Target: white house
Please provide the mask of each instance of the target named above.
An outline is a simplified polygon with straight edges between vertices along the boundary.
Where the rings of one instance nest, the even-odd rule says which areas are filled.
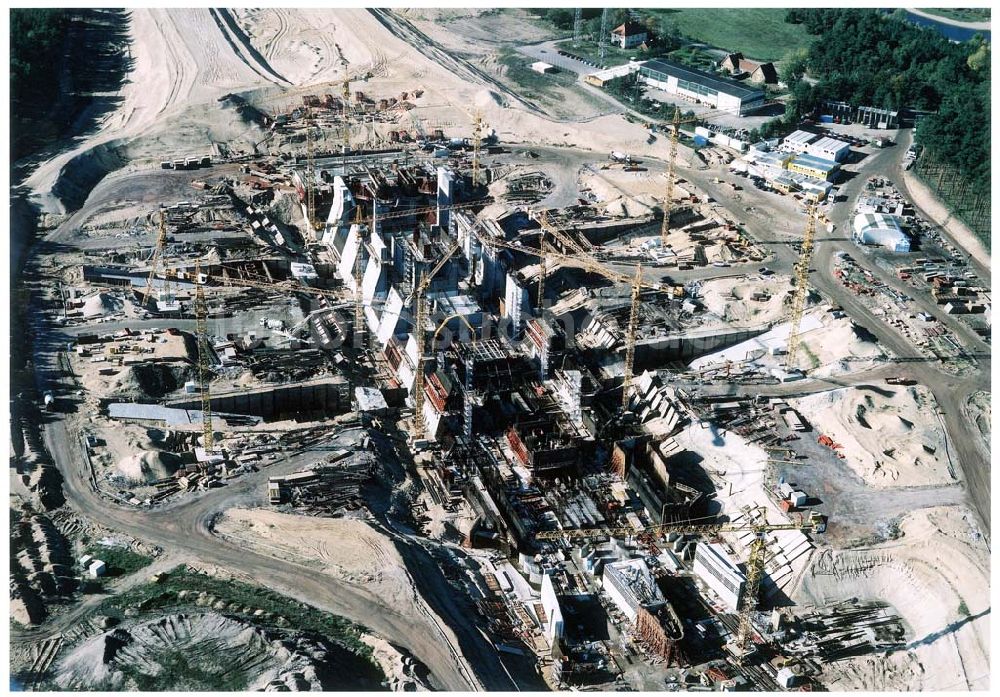
[[[623,49],[630,49],[641,45],[647,41],[648,37],[648,30],[642,25],[632,21],[628,21],[611,31],[611,42]]]

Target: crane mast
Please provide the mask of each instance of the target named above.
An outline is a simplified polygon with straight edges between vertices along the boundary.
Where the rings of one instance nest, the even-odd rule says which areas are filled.
[[[815,203],[808,208],[806,229],[803,236],[800,256],[794,270],[796,281],[796,286],[792,302],[792,310],[791,325],[787,347],[786,365],[790,368],[795,367],[798,349],[801,342],[800,330],[805,304],[808,294],[808,273],[812,258],[815,229]]]
[[[423,366],[424,358],[424,329],[426,322],[426,311],[424,305],[424,294],[433,279],[457,250],[462,246],[457,240],[444,254],[434,267],[419,282],[414,289],[413,295],[415,306],[414,310],[415,320],[413,330],[416,346],[415,376],[413,396],[414,404],[414,412],[413,439],[418,440],[424,437],[426,426],[423,414],[424,382]]]
[[[196,320],[196,330],[198,345],[199,384],[201,396],[203,441],[203,447],[207,453],[214,450],[214,434],[212,419],[210,388],[209,347],[207,324],[207,307],[202,282],[200,262],[195,265],[195,282],[196,286],[194,307]]]
[[[480,184],[481,172],[480,156],[481,152],[482,130],[482,115],[477,111],[474,116],[473,141],[472,178],[472,184],[473,188],[477,188]]]
[[[350,94],[350,78],[346,73],[346,62],[345,64],[345,77],[342,88],[342,107],[343,129],[342,137],[343,139],[343,154],[347,155],[350,151],[350,114],[349,110]]]
[[[307,212],[308,224],[313,235],[319,226],[316,217],[315,189],[316,185],[316,176],[313,135],[311,126],[306,128],[307,152],[306,182]]]
[[[680,121],[680,109],[675,106],[672,127],[670,134],[670,141],[665,196],[663,206],[663,220],[661,226],[661,236],[662,246],[666,249],[670,227],[670,219],[674,189],[674,179]]]
[[[162,208],[159,213],[158,233],[151,261],[151,267],[146,286],[146,301],[153,297],[154,289],[154,280],[163,262],[163,256],[166,244],[167,235],[166,231],[165,214]]]
[[[623,378],[622,409],[624,410],[628,408],[634,368],[635,349],[638,319],[640,290],[642,281],[641,264],[636,267],[635,276],[632,283],[629,321],[626,336],[626,349]]]
[[[600,33],[598,43],[599,58],[602,63],[606,55],[607,34],[608,30],[607,28],[609,13],[609,9],[607,8],[602,9]]]

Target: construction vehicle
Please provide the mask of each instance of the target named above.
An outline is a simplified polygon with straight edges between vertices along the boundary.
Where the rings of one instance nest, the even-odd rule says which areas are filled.
[[[692,521],[660,524],[639,529],[628,527],[542,531],[535,533],[535,540],[588,539],[612,536],[621,537],[637,537],[641,535],[661,536],[670,533],[710,536],[732,532],[751,532],[755,536],[749,546],[749,553],[746,565],[746,579],[739,609],[739,623],[736,639],[727,647],[741,666],[752,653],[752,614],[756,611],[760,586],[763,577],[766,558],[766,533],[784,530],[797,530],[805,532],[821,533],[826,531],[826,518],[813,510],[807,519],[798,522],[769,524],[763,509],[746,510],[745,514],[749,522],[700,524]]]

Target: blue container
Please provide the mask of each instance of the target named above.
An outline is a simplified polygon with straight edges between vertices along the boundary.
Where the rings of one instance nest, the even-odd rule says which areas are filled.
[[[831,115],[821,115],[820,118],[820,122],[825,123],[833,123],[835,118]]]
[[[700,147],[708,145],[708,140],[704,136],[696,135],[693,140],[695,145]]]

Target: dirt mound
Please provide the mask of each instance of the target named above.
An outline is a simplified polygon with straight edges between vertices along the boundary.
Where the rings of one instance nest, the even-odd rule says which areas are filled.
[[[120,299],[108,293],[100,292],[86,300],[83,307],[83,314],[85,318],[93,318],[115,313],[123,309],[124,304]]]
[[[182,364],[149,363],[130,366],[124,369],[115,379],[111,386],[110,393],[135,400],[158,399],[183,387],[184,383],[193,378],[194,372],[192,367]]]
[[[503,107],[507,106],[507,100],[497,92],[487,89],[483,89],[476,93],[474,100],[475,105],[481,109],[486,109],[492,107]]]
[[[946,436],[939,419],[935,414],[936,404],[932,392],[919,385],[897,390],[867,389],[839,389],[798,399],[797,406],[817,430],[841,444],[846,463],[872,486],[915,486],[951,483],[955,477]]]
[[[161,479],[172,476],[177,470],[181,463],[180,458],[172,453],[154,450],[134,454],[119,461],[117,467],[119,471],[131,484],[149,484]]]
[[[126,627],[119,627],[90,639],[76,647],[59,662],[55,682],[65,690],[105,690],[248,691],[268,689],[282,691],[347,689],[370,690],[380,687],[374,666],[345,665],[343,649],[323,639],[266,629],[213,612],[170,615]]]

